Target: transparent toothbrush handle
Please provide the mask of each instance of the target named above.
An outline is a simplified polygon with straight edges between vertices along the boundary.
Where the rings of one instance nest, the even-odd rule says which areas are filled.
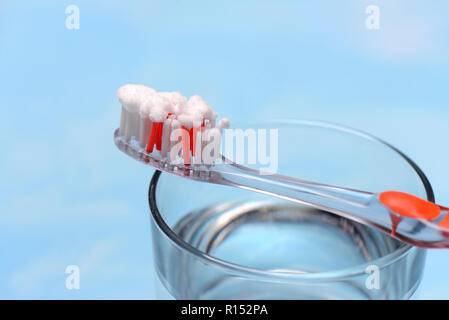
[[[433,221],[417,217],[405,216],[400,207],[388,206],[379,200],[384,193],[379,194],[307,181],[276,174],[265,175],[257,171],[233,163],[217,165],[209,182],[235,186],[244,189],[250,190],[307,205],[342,216],[355,221],[375,227],[402,241],[415,245],[428,248],[449,248],[449,229],[442,228]],[[446,209],[422,199],[418,198],[423,202],[429,203],[440,208],[439,215]],[[414,196],[406,194],[410,197]]]
[[[348,215],[352,212],[368,209],[375,196],[374,193],[339,187],[307,181],[277,174],[264,174],[254,170],[233,163],[231,164],[217,165],[215,170],[218,174],[211,176],[210,182],[229,185],[270,195],[302,204],[305,204],[319,209],[344,215]]]

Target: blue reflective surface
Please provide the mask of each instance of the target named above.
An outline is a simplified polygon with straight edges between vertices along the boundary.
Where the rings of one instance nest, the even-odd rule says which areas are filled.
[[[444,0],[433,1],[431,7],[420,1],[319,1],[314,3],[291,1],[252,1],[219,4],[203,1],[194,6],[182,1],[143,1],[130,4],[118,1],[42,1],[35,7],[24,1],[3,1],[0,5],[0,103],[2,115],[1,135],[0,258],[0,298],[153,298],[154,279],[146,193],[152,170],[126,157],[115,148],[112,139],[113,130],[118,126],[120,108],[114,92],[126,82],[142,83],[160,90],[176,90],[188,95],[199,93],[222,115],[231,119],[250,118],[304,118],[336,122],[367,131],[392,143],[417,162],[432,182],[438,203],[449,204],[449,182],[447,138],[449,134],[449,115],[447,85],[449,78],[449,4]],[[421,298],[449,298],[449,276],[445,277],[449,259],[448,251],[430,251],[420,294]],[[366,7],[372,4],[380,7],[380,30],[365,29]],[[79,265],[81,274],[80,290],[66,290],[67,265]],[[80,12],[80,30],[66,29],[66,6],[76,4]]]

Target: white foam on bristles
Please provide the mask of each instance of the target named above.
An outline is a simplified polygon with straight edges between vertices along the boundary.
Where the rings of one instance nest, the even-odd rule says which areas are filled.
[[[207,103],[207,102],[203,100],[201,96],[197,95],[192,95],[189,99],[186,106],[186,113],[190,114],[195,115],[203,120],[203,119],[207,119],[210,120],[212,115],[213,110],[211,108]]]
[[[187,98],[178,92],[172,92],[171,95],[171,101],[173,105],[175,114],[181,114],[185,108],[187,104]]]
[[[202,114],[198,113],[192,113],[188,116],[190,116],[192,122],[192,126],[196,127],[200,127],[204,118],[204,116]]]
[[[193,119],[191,115],[189,114],[179,114],[177,118],[181,125],[188,129],[190,129],[192,126],[192,121]]]
[[[158,94],[154,94],[156,95],[153,95],[151,100],[149,116],[153,122],[161,122],[165,121],[166,117],[167,117],[168,113],[173,112],[173,107],[171,103],[167,98],[162,95]]]
[[[159,94],[164,97],[168,99],[172,105],[172,112],[177,115],[183,113],[187,103],[187,98],[178,92],[160,92]]]
[[[117,94],[119,100],[122,105],[127,111],[132,112],[136,112],[138,111],[140,107],[141,97],[140,92],[141,94],[141,90],[139,85],[130,84],[126,84],[118,89]]]
[[[218,128],[221,132],[224,129],[228,129],[230,126],[230,120],[226,118],[222,118],[219,122],[218,124]]]
[[[139,129],[139,116],[138,112],[131,112],[127,111],[126,120],[125,131],[124,136],[125,134],[125,140],[129,142],[132,136],[137,136]]]
[[[155,108],[150,111],[150,119],[154,122],[162,122],[166,119],[167,113],[166,111],[160,108]]]

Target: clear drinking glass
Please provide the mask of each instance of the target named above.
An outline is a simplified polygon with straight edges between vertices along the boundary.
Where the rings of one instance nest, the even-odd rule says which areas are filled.
[[[159,298],[191,299],[407,299],[412,297],[419,285],[425,262],[425,250],[402,243],[376,230],[329,213],[287,201],[241,189],[189,180],[156,171],[150,184],[149,195],[154,261],[159,280],[157,292]],[[317,182],[375,192],[390,190],[400,190],[434,201],[432,189],[424,174],[410,159],[390,145],[368,134],[331,124],[307,121],[283,121],[243,126],[243,128],[278,128],[279,150],[278,173]]]

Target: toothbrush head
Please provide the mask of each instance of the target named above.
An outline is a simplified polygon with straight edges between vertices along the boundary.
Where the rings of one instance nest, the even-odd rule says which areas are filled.
[[[118,148],[125,153],[135,159],[162,171],[181,176],[201,180],[209,179],[213,171],[211,167],[217,158],[221,157],[220,153],[221,135],[222,131],[230,126],[229,120],[224,118],[220,120],[216,128],[215,125],[217,114],[199,95],[194,95],[188,100],[178,92],[160,92],[142,85],[127,84],[119,89],[117,94],[122,106],[120,126],[114,133],[114,141]]]

